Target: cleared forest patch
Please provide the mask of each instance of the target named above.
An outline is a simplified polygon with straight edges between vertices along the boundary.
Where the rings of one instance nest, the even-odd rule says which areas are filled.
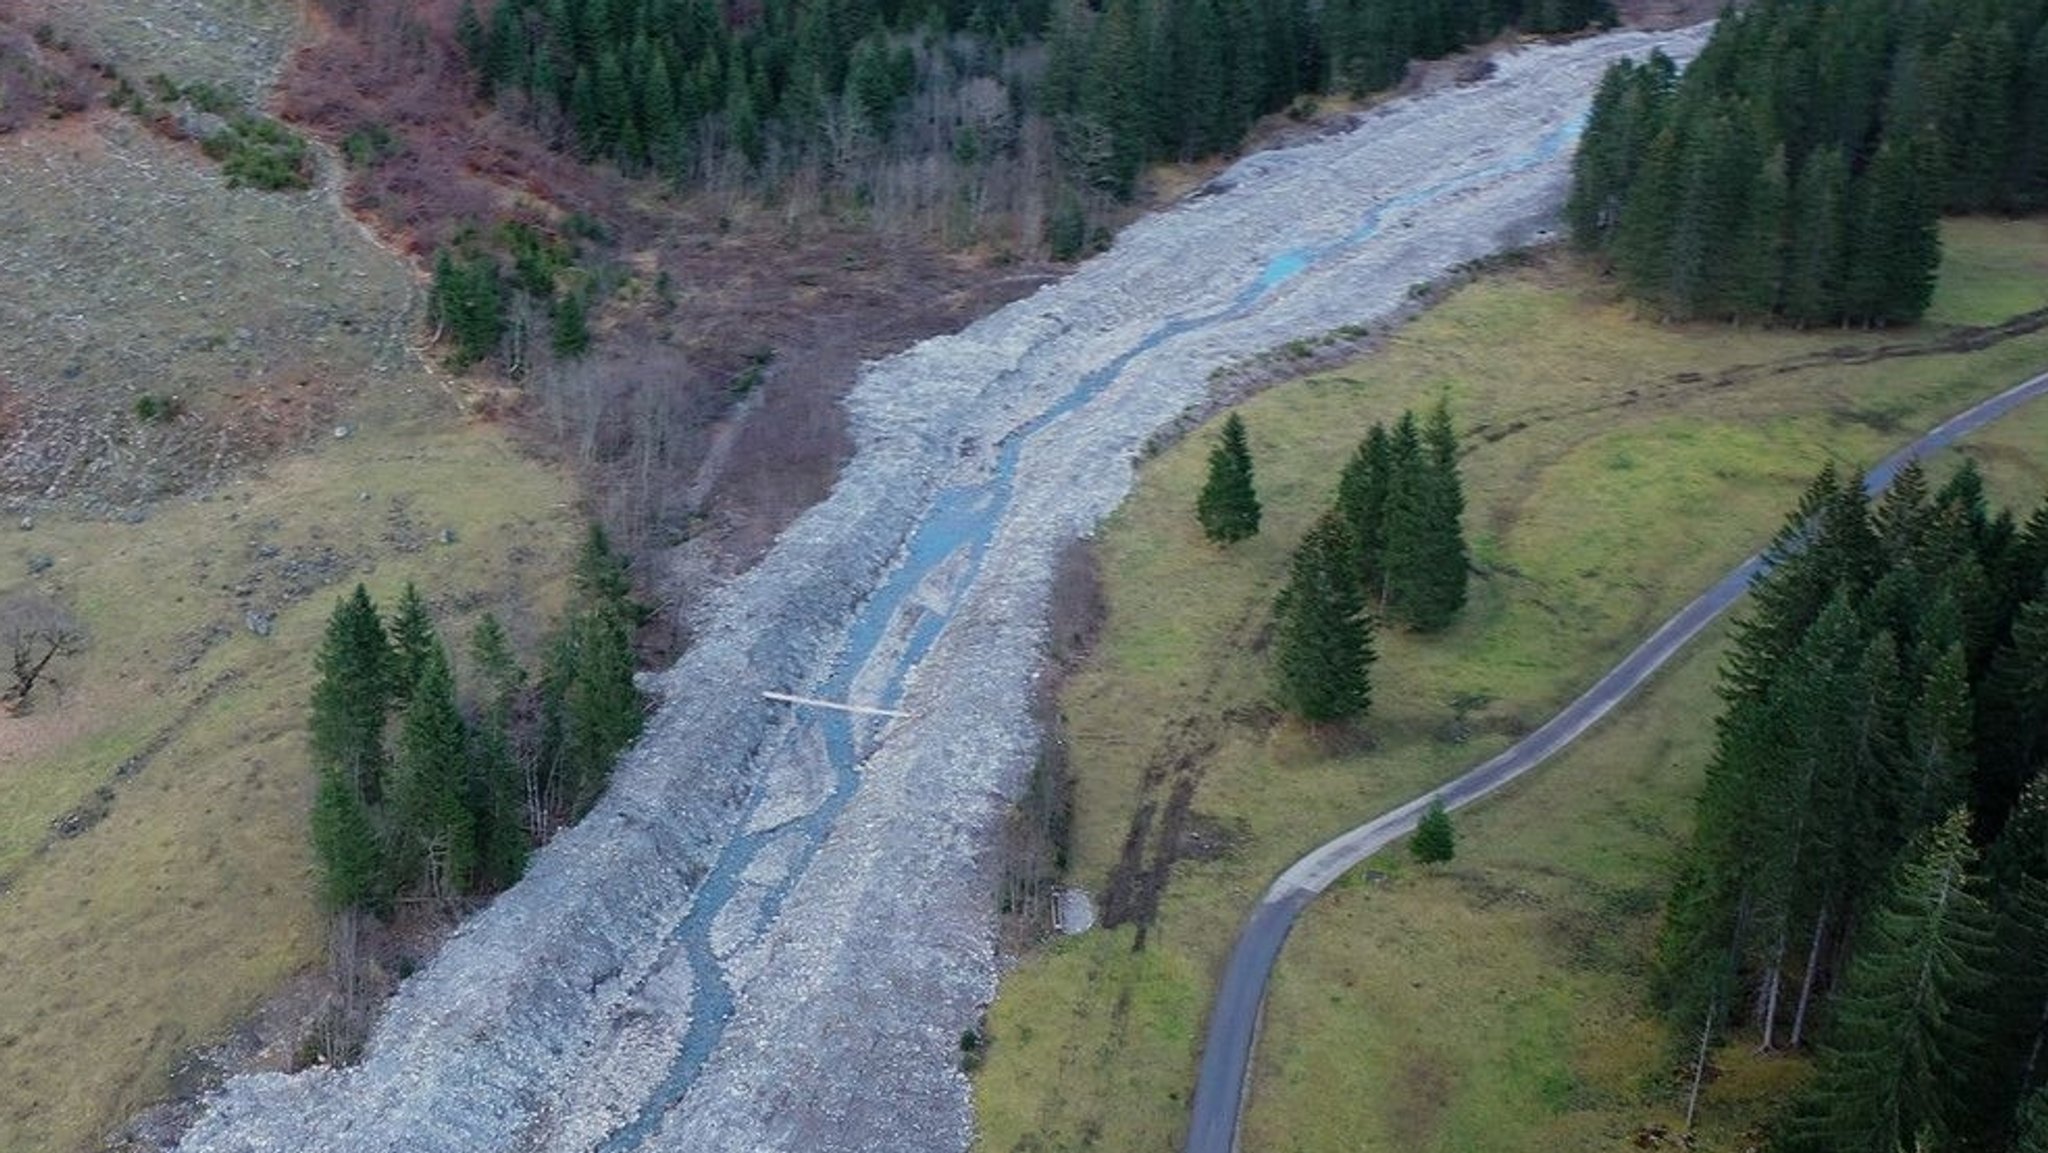
[[[1244,405],[1266,519],[1260,536],[1223,553],[1204,543],[1192,514],[1209,438],[1193,436],[1149,464],[1100,543],[1110,613],[1099,650],[1062,698],[1076,786],[1072,881],[1098,890],[1119,867],[1141,813],[1192,781],[1191,819],[1239,829],[1228,853],[1205,856],[1139,836],[1148,872],[1167,878],[1140,953],[1131,926],[1058,942],[1009,973],[990,1018],[988,1060],[976,1081],[982,1149],[1177,1148],[1209,996],[1239,922],[1269,879],[1303,850],[1482,759],[1562,705],[1647,630],[1769,537],[1789,500],[1826,458],[1868,465],[1909,433],[2048,365],[2048,336],[2038,331],[1971,353],[1866,359],[1876,346],[1942,337],[1940,329],[1884,334],[1654,326],[1639,321],[1591,274],[1559,255],[1463,288],[1358,364],[1272,389]],[[1683,1109],[1657,1065],[1667,1042],[1639,987],[1646,942],[1700,766],[1689,750],[1711,718],[1711,650],[1702,650],[1559,767],[1466,816],[1459,860],[1431,875],[1379,861],[1308,913],[1282,958],[1260,1045],[1246,1147],[1280,1149],[1557,1149],[1626,1139]],[[1480,570],[1463,620],[1435,639],[1382,631],[1373,710],[1363,729],[1331,742],[1274,719],[1263,635],[1292,545],[1331,501],[1338,471],[1367,426],[1447,394],[1463,434],[1468,534]],[[2015,245],[2048,254],[2048,223],[2013,226],[1963,222],[1948,228],[1950,296],[2039,309],[2040,283],[2009,272]],[[2001,498],[2033,502],[2048,488],[2048,412],[2028,411],[1969,444]],[[1716,1134],[1726,1138],[1785,1064],[1750,1067],[1730,1057]],[[1981,322],[1983,307],[1960,304],[1948,315]],[[1547,799],[1525,814],[1519,797],[1541,791]],[[1211,746],[1180,755],[1198,728]]]
[[[260,102],[299,27],[299,6],[289,0],[20,0],[12,17],[15,25],[35,31],[38,38],[79,51],[139,83],[153,74],[165,74],[180,82],[199,81],[220,85],[246,102]]]
[[[12,419],[0,447],[0,494],[15,508],[45,501],[84,501],[109,513],[142,501],[220,482],[249,464],[332,435],[341,408],[367,383],[419,371],[406,349],[417,292],[409,270],[374,248],[320,191],[283,194],[227,188],[219,171],[189,147],[167,141],[122,114],[102,112],[0,140],[0,361],[10,382]]]

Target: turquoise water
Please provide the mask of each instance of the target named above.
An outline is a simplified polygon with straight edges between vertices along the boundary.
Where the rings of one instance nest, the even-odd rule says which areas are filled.
[[[996,465],[985,479],[941,490],[906,542],[900,563],[859,610],[830,677],[801,691],[828,700],[846,700],[853,678],[876,655],[906,599],[940,566],[964,557],[965,569],[944,609],[920,616],[876,703],[898,707],[907,673],[923,659],[978,576],[985,553],[1010,506],[1019,454],[1040,431],[1098,398],[1140,356],[1175,338],[1249,314],[1289,280],[1376,237],[1390,216],[1555,159],[1579,137],[1583,118],[1555,128],[1527,152],[1489,167],[1406,193],[1374,207],[1340,238],[1320,247],[1289,249],[1275,256],[1226,304],[1205,313],[1166,321],[1108,364],[1080,378],[1066,395],[1037,417],[1013,430],[999,443]],[[727,844],[702,884],[690,911],[674,932],[695,977],[691,1021],[662,1085],[634,1117],[599,1146],[603,1153],[623,1153],[640,1148],[686,1093],[719,1042],[733,1009],[732,995],[711,948],[711,928],[741,887],[741,879],[765,846],[795,829],[802,844],[796,860],[763,901],[755,926],[758,932],[770,924],[859,785],[856,725],[872,737],[883,722],[836,713],[798,713],[792,723],[822,735],[833,770],[833,791],[813,813],[774,829],[742,833]],[[745,828],[761,801],[758,785],[740,827]]]

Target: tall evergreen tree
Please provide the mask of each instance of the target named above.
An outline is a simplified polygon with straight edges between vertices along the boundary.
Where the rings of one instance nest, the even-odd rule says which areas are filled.
[[[1371,618],[1366,614],[1353,568],[1355,553],[1343,520],[1334,514],[1325,514],[1309,532],[1293,556],[1289,583],[1279,600],[1275,645],[1280,697],[1285,706],[1313,724],[1361,716],[1370,705],[1370,667],[1375,659]]]
[[[2027,1119],[2014,1113],[2017,1106],[2048,1083],[2048,967],[2041,962],[2048,956],[2048,775],[2034,779],[1987,856],[1994,929],[1993,976],[1975,1006],[1978,1019],[1989,1023],[1990,1033],[1980,1065],[1971,1070],[1977,1083],[1973,1139],[1981,1147],[1993,1148],[2006,1130],[2024,1131]]]
[[[477,862],[477,833],[467,785],[470,774],[466,729],[456,703],[454,685],[446,653],[437,643],[424,661],[401,722],[396,769],[400,860],[403,865],[422,860],[436,870],[444,893],[454,895],[468,890]]]
[[[378,611],[363,585],[358,584],[348,598],[338,601],[328,622],[316,663],[319,676],[313,694],[310,726],[313,756],[318,767],[340,773],[367,803],[376,803],[382,795],[382,774],[385,763],[384,729],[391,700],[392,653]]]
[[[563,292],[553,305],[551,346],[556,355],[565,359],[575,359],[587,352],[591,340],[585,303],[581,292]]]
[[[1381,585],[1378,598],[1381,611],[1394,615],[1427,593],[1432,555],[1430,539],[1435,508],[1434,488],[1421,444],[1420,433],[1412,412],[1404,412],[1389,437],[1389,475],[1382,522]]]
[[[1855,958],[1837,1001],[1835,1026],[1822,1052],[1800,1113],[1796,1147],[1837,1153],[1890,1153],[1914,1147],[1923,1134],[1947,1135],[1958,1115],[1961,1088],[1955,1081],[1977,1039],[1959,1009],[1985,982],[1990,936],[1988,912],[1970,884],[1969,871],[1975,859],[1968,840],[1968,815],[1960,810],[1934,829],[1922,851],[1902,868],[1871,931],[1873,938]]]
[[[1940,818],[1968,801],[1972,776],[1972,704],[1962,645],[1950,644],[1929,673],[1907,718],[1907,758],[1900,781],[1899,816],[1901,829],[1909,836],[1938,822]]]
[[[631,627],[642,623],[643,609],[631,597],[630,559],[614,549],[603,526],[593,521],[588,527],[574,568],[573,581],[580,605],[586,609],[610,609]]]
[[[1809,156],[1796,181],[1790,220],[1791,246],[1787,257],[1785,312],[1788,319],[1801,326],[1831,323],[1842,315],[1846,244],[1846,218],[1850,181],[1849,168],[1839,149],[1828,148]]]
[[[479,622],[472,636],[471,653],[481,690],[471,744],[472,762],[469,807],[477,818],[479,868],[486,882],[498,887],[509,886],[522,876],[531,846],[525,819],[528,806],[525,779],[513,747],[511,728],[515,701],[525,678],[498,619],[487,613]]]
[[[1235,412],[1225,420],[1218,442],[1211,452],[1207,479],[1197,501],[1197,516],[1208,539],[1222,543],[1233,543],[1257,535],[1262,511],[1254,489],[1253,465],[1243,421]]]
[[[1880,147],[1863,180],[1845,289],[1845,309],[1851,318],[1879,325],[1916,321],[1930,301],[1941,254],[1936,209],[1927,189],[1928,165],[1924,158],[1925,143],[1888,139]]]
[[[331,909],[368,908],[382,895],[386,871],[377,831],[361,793],[343,771],[332,767],[319,770],[319,782],[310,821],[315,854],[320,866],[322,896]]]
[[[561,705],[561,746],[559,752],[566,796],[575,814],[585,812],[608,784],[613,761],[639,733],[644,720],[640,695],[633,682],[633,656],[627,624],[612,607],[585,611],[573,619],[563,655],[569,663],[565,674],[557,671]]]
[[[390,682],[392,699],[400,705],[408,701],[427,661],[440,646],[430,617],[414,583],[409,580],[403,588],[387,630],[393,655]]]
[[[1982,832],[1995,835],[2026,783],[2048,767],[2048,597],[2021,606],[2013,622],[2010,643],[1997,653],[1981,691],[1983,705],[1979,716],[1978,737],[1981,753],[1974,795]]]
[[[1423,593],[1407,615],[1419,630],[1432,631],[1446,627],[1462,609],[1467,599],[1470,560],[1462,532],[1462,517],[1465,505],[1457,459],[1457,444],[1447,402],[1441,399],[1431,412],[1423,429],[1428,487],[1429,520],[1426,546],[1428,578]]]
[[[1344,520],[1357,553],[1355,566],[1361,586],[1369,600],[1380,596],[1383,583],[1381,559],[1385,547],[1384,528],[1387,494],[1391,483],[1392,461],[1391,441],[1383,425],[1375,423],[1344,468],[1340,478],[1336,510]]]

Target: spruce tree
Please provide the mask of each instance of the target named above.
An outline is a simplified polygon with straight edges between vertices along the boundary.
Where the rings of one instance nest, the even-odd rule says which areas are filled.
[[[1981,1147],[1994,1148],[2002,1131],[2023,1126],[2025,1118],[2014,1116],[2015,1105],[2048,1081],[2048,968],[2042,961],[2048,954],[2048,777],[2039,777],[2031,784],[1987,856],[1988,887],[1993,911],[1993,980],[1986,985],[1975,1006],[1977,1018],[1990,1024],[1982,1061],[1974,1071],[1975,1141]]]
[[[641,697],[633,682],[634,663],[628,628],[615,609],[600,608],[580,613],[572,622],[567,652],[570,664],[561,695],[562,762],[565,769],[566,798],[577,815],[589,809],[608,783],[613,761],[639,733],[644,722]]]
[[[1865,542],[1850,506],[1860,504],[1861,494],[1829,464],[1823,467],[1763,553],[1768,566],[1751,582],[1749,613],[1734,622],[1732,647],[1725,663],[1720,693],[1730,701],[1761,698],[1777,675],[1781,661],[1791,653],[1838,587],[1848,582],[1855,589],[1866,574],[1858,557],[1867,549],[1874,554],[1878,548],[1873,532]]]
[[[2048,767],[2048,599],[2038,599],[2021,607],[2013,622],[2010,642],[1997,653],[1979,693],[1982,704],[1978,717],[1979,765],[1973,794],[1982,832],[1995,835],[2026,783]]]
[[[1789,224],[1791,240],[1787,260],[1784,309],[1788,319],[1801,326],[1832,323],[1840,317],[1844,303],[1842,282],[1845,270],[1847,200],[1850,180],[1849,168],[1839,149],[1829,148],[1808,157],[1796,181]]]
[[[1796,1129],[1796,1147],[1833,1153],[1891,1153],[1912,1147],[1926,1132],[1944,1138],[1958,1118],[1962,1087],[1955,1081],[1967,1068],[1979,1025],[1959,1010],[1985,984],[1990,937],[1989,916],[1968,875],[1975,858],[1968,839],[1968,815],[1960,809],[1932,831],[1922,850],[1901,869],[1836,999],[1835,1021],[1803,1100]]]
[[[1845,292],[1847,314],[1857,321],[1882,325],[1917,321],[1931,300],[1940,251],[1937,210],[1926,188],[1927,170],[1923,143],[1886,139],[1860,184],[1860,201]]]
[[[583,294],[576,292],[563,292],[553,306],[551,346],[556,355],[564,359],[574,359],[582,356],[588,349],[591,340]]]
[[[473,733],[470,807],[477,816],[480,873],[488,884],[501,888],[516,882],[523,873],[532,842],[526,827],[527,798],[525,777],[513,747],[511,728],[516,698],[527,676],[514,656],[500,622],[487,612],[472,633],[471,653],[481,691]]]
[[[1309,532],[1293,556],[1290,581],[1280,600],[1275,643],[1280,698],[1284,705],[1309,722],[1318,724],[1363,715],[1370,705],[1370,667],[1375,658],[1371,620],[1365,612],[1353,568],[1354,550],[1342,519],[1327,513]]]
[[[313,844],[320,867],[322,897],[331,909],[368,908],[380,898],[386,873],[380,842],[368,808],[360,792],[343,771],[332,767],[319,770],[319,782],[310,819]]]
[[[593,89],[596,136],[592,146],[596,155],[611,157],[631,163],[631,158],[624,151],[627,130],[633,123],[632,98],[624,67],[616,51],[608,49],[599,54]]]
[[[572,128],[578,156],[587,162],[599,158],[603,127],[603,115],[591,69],[587,64],[579,64],[573,73],[567,110]]]
[[[476,822],[469,806],[469,764],[466,729],[456,703],[454,684],[445,651],[436,643],[423,662],[401,724],[396,765],[400,862],[410,874],[418,861],[439,869],[438,878],[446,895],[467,892],[477,861]]]
[[[2020,94],[2013,119],[2017,131],[2012,146],[2007,179],[2009,209],[2018,212],[2034,211],[2048,205],[2048,16],[2033,35],[2032,45],[2021,68],[2018,86]]]
[[[1950,644],[1929,672],[1908,716],[1906,760],[1900,782],[1898,806],[1902,838],[1914,837],[1968,800],[1972,776],[1972,704],[1962,645]]]
[[[1636,65],[1625,59],[1608,68],[1596,93],[1573,165],[1573,181],[1565,213],[1575,244],[1589,252],[1605,246],[1628,191],[1629,143],[1625,119]]]
[[[1254,488],[1253,467],[1243,421],[1233,412],[1224,423],[1219,440],[1210,453],[1208,476],[1197,502],[1197,517],[1208,539],[1221,543],[1233,543],[1255,536],[1260,525],[1261,510]]]
[[[2019,529],[2005,559],[2003,579],[2007,608],[2002,614],[2009,623],[2021,603],[2048,595],[2048,501],[2044,501],[2029,517],[2024,526]]]
[[[649,156],[659,175],[673,179],[680,175],[683,153],[683,123],[679,114],[677,91],[665,53],[656,53],[642,79],[641,102],[646,125],[644,133]]]
[[[402,591],[388,628],[393,656],[391,667],[391,696],[400,705],[409,700],[425,664],[440,646],[433,624],[414,583],[408,580]]]
[[[633,680],[635,661],[631,631],[644,621],[645,609],[630,597],[629,559],[613,550],[601,525],[591,523],[574,574],[577,604],[548,646],[541,678],[541,762],[547,773],[544,804],[579,816],[602,792],[615,757],[638,735],[643,721],[642,700]]]
[[[494,12],[489,32],[483,38],[483,57],[479,75],[479,95],[488,100],[497,91],[517,81],[525,59],[526,47],[518,18],[518,5],[510,0],[501,0]],[[458,35],[468,47],[472,33],[461,23],[463,15],[473,19],[476,14],[465,5],[465,12],[458,16]],[[477,56],[472,52],[470,59],[475,62]]]
[[[1916,457],[1906,462],[1897,472],[1881,498],[1873,515],[1873,527],[1878,536],[1887,564],[1893,567],[1918,564],[1931,512],[1929,505],[1930,496],[1926,472]]]
[[[509,721],[515,698],[526,679],[526,671],[519,665],[503,626],[494,614],[485,612],[472,633],[470,654],[482,687],[480,702],[482,712]]]
[[[1440,801],[1433,801],[1418,823],[1409,845],[1411,854],[1419,863],[1432,864],[1451,861],[1455,854],[1455,834],[1451,818]]]
[[[1464,604],[1469,563],[1459,522],[1464,502],[1455,464],[1455,439],[1446,409],[1439,406],[1427,434],[1418,429],[1412,413],[1404,413],[1389,441],[1390,468],[1382,531],[1382,600],[1385,612],[1420,632],[1434,631],[1449,625]]]
[[[1462,533],[1464,498],[1457,463],[1457,446],[1447,402],[1441,399],[1431,412],[1424,429],[1429,487],[1429,530],[1426,543],[1427,579],[1419,603],[1409,612],[1410,619],[1421,631],[1433,631],[1447,626],[1463,608],[1467,598],[1470,559]]]
[[[1830,807],[1829,800],[1861,792],[1842,777],[1855,767],[1853,720],[1860,688],[1861,626],[1845,592],[1838,590],[1789,658],[1762,705],[1766,725],[1757,732],[1768,743],[1747,753],[1762,764],[1749,805],[1754,842],[1743,854],[1731,856],[1728,868],[1751,872],[1750,945],[1762,975],[1762,1034],[1765,1047],[1775,1045],[1780,1019],[1798,1020],[1798,1003],[1785,998],[1786,980],[1800,962],[1799,946],[1825,936],[1827,922],[1838,922],[1849,879],[1836,867],[1854,856],[1840,848],[1849,838],[1832,824],[1850,813]]]
[[[1391,442],[1383,425],[1375,423],[1348,462],[1340,477],[1337,501],[1338,514],[1345,520],[1357,553],[1355,567],[1361,586],[1368,599],[1377,598],[1382,586],[1381,556],[1384,550],[1384,530],[1386,499],[1391,480],[1392,458]]]
[[[515,883],[523,874],[532,844],[526,828],[524,782],[513,751],[510,734],[503,719],[488,713],[478,718],[469,745],[471,761],[465,801],[475,833],[478,879],[487,887],[501,889]]]
[[[328,623],[316,662],[319,676],[312,696],[310,726],[312,750],[316,766],[340,773],[367,803],[375,804],[382,795],[382,773],[385,763],[384,729],[391,700],[392,653],[377,610],[363,585],[358,584],[348,598],[338,601]]]
[[[613,612],[631,630],[645,623],[649,613],[648,608],[632,598],[631,558],[614,549],[602,524],[593,521],[589,526],[574,569],[573,580],[580,608],[586,610],[601,609]]]

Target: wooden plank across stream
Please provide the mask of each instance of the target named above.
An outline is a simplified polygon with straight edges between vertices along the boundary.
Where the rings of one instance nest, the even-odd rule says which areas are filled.
[[[764,692],[763,696],[768,700],[796,705],[803,705],[862,715],[906,719],[911,715],[901,711],[835,702],[814,698],[774,692]]]

